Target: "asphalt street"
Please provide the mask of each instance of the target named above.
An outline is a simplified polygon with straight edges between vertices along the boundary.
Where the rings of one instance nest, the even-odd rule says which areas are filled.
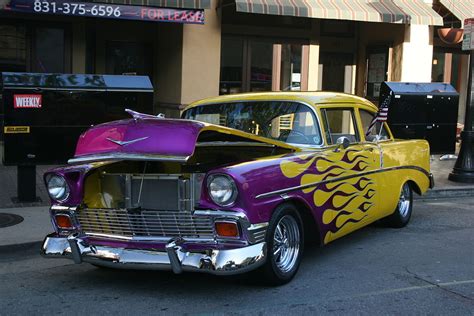
[[[416,201],[411,223],[404,229],[390,229],[376,223],[323,248],[307,247],[302,265],[295,279],[287,285],[279,287],[270,287],[260,284],[256,274],[240,277],[222,277],[188,273],[177,275],[167,272],[131,271],[101,269],[87,264],[75,265],[69,261],[40,258],[37,247],[0,253],[0,315],[58,314],[79,315],[112,314],[116,315],[151,314],[277,314],[386,315],[474,315],[474,197],[460,200],[450,199],[440,200]]]

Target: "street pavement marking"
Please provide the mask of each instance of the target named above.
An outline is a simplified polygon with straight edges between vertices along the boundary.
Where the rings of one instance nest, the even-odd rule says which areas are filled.
[[[448,287],[467,284],[474,284],[474,280],[465,280],[463,281],[456,281],[440,283],[423,285],[421,286],[415,286],[395,289],[391,289],[371,292],[353,295],[349,296],[351,298],[380,295],[396,293],[424,289],[436,288],[441,287]]]

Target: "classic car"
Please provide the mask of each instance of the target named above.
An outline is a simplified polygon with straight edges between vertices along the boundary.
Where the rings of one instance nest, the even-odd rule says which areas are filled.
[[[435,183],[430,173],[429,146],[425,140],[395,140],[384,120],[378,118],[378,107],[365,99],[346,94],[323,92],[281,92],[277,93],[254,93],[216,97],[195,102],[185,109],[181,119],[171,119],[133,112],[130,119],[101,124],[90,128],[80,136],[74,156],[66,167],[57,168],[46,173],[44,178],[52,203],[50,213],[55,232],[47,236],[42,247],[44,257],[70,258],[77,263],[86,262],[101,267],[171,270],[175,273],[195,271],[221,275],[234,274],[260,269],[260,275],[273,284],[284,284],[294,277],[300,264],[305,243],[311,241],[324,245],[377,220],[382,220],[390,227],[403,227],[410,221],[413,205],[413,192],[422,194]]]

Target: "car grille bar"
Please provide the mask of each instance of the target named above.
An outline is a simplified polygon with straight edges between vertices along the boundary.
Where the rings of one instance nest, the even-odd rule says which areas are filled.
[[[206,239],[214,237],[214,228],[212,219],[208,217],[203,217],[193,216],[191,212],[185,211],[140,210],[142,211],[121,209],[93,209],[87,208],[76,211],[75,217],[80,226],[83,233],[91,235],[108,235],[128,237],[172,237],[204,238]]]

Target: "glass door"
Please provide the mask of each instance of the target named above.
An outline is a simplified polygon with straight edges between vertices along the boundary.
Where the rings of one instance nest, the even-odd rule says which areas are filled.
[[[354,66],[354,59],[353,54],[348,53],[344,53],[322,52],[320,55],[320,63],[322,66],[322,90],[327,91],[341,92],[352,93],[352,70]]]
[[[282,43],[278,40],[249,38],[233,36],[224,36],[222,40],[221,55],[220,95],[244,92],[275,91],[284,91],[301,90],[302,84],[302,53],[304,44],[296,44]]]
[[[273,43],[264,41],[249,41],[249,54],[250,58],[249,62],[250,66],[250,71],[248,81],[248,86],[247,91],[255,92],[264,91],[271,91],[272,89],[273,51]]]

